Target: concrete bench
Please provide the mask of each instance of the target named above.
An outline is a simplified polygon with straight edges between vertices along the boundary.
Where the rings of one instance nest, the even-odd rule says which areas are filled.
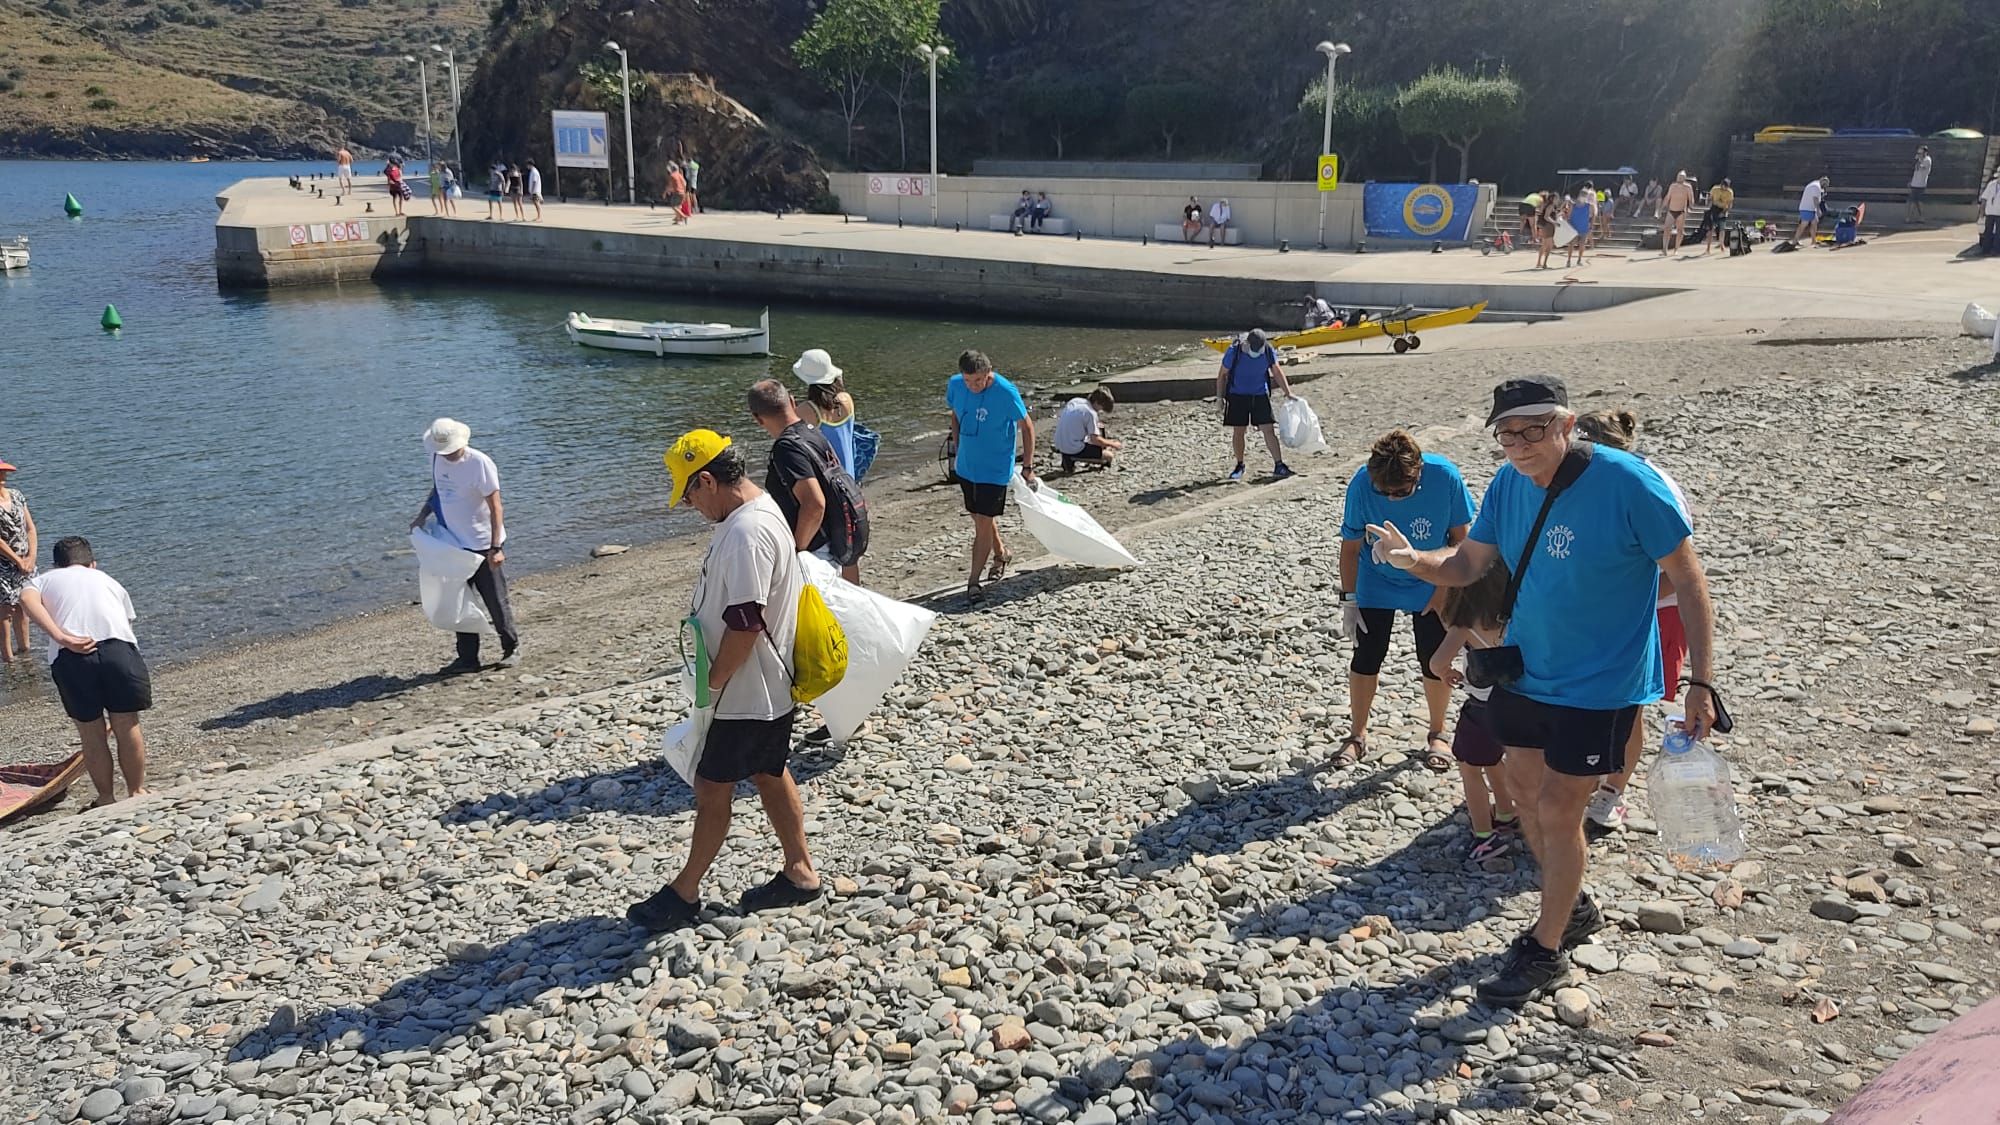
[[[1181,242],[1184,236],[1182,224],[1177,222],[1155,224],[1153,228],[1153,237],[1156,242]],[[1233,225],[1224,230],[1222,238],[1217,241],[1227,245],[1242,245],[1241,230]],[[1193,237],[1193,243],[1207,245],[1210,230],[1205,226]]]
[[[1040,230],[1032,229],[1031,220],[1024,217],[1021,223],[1025,232],[1055,235],[1068,235],[1073,233],[1073,226],[1070,220],[1050,215],[1044,219]],[[995,231],[1008,231],[1013,229],[1014,220],[1011,214],[989,214],[989,229]]]

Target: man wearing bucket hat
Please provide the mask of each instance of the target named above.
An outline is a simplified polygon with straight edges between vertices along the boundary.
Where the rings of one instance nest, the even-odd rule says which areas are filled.
[[[691,609],[708,661],[707,686],[714,707],[693,781],[697,813],[686,860],[679,874],[652,896],[627,908],[628,919],[656,933],[694,925],[702,908],[698,887],[728,836],[735,785],[752,781],[783,851],[783,867],[770,881],[743,894],[739,907],[745,913],[790,907],[817,900],[822,889],[807,846],[803,805],[788,765],[794,710],[791,675],[784,656],[792,647],[803,578],[786,518],[772,498],[749,479],[746,461],[728,437],[702,428],[681,436],[663,457],[673,480],[669,507],[686,503],[715,526],[693,593]]]
[[[1224,426],[1231,430],[1235,463],[1228,480],[1239,483],[1244,479],[1247,429],[1254,424],[1259,429],[1274,463],[1273,478],[1282,480],[1294,474],[1283,458],[1269,394],[1274,387],[1289,397],[1292,393],[1276,348],[1269,343],[1262,329],[1253,328],[1228,346],[1217,372],[1216,393],[1222,408]]]
[[[469,445],[471,431],[468,425],[450,418],[438,418],[422,436],[430,456],[433,488],[410,526],[414,531],[434,515],[442,529],[462,547],[481,555],[482,562],[469,581],[482,600],[502,646],[502,665],[513,665],[519,641],[503,569],[505,532],[498,470],[490,457]],[[444,673],[479,671],[480,633],[474,632],[457,633],[457,658],[443,669]]]
[[[1692,672],[1684,702],[1687,729],[1697,739],[1730,726],[1713,686],[1713,609],[1686,515],[1657,471],[1637,456],[1575,440],[1565,384],[1555,376],[1529,376],[1500,383],[1487,421],[1507,458],[1489,486],[1467,538],[1438,550],[1418,550],[1392,522],[1367,527],[1377,558],[1436,586],[1469,586],[1499,561],[1511,568],[1508,623],[1501,647],[1482,650],[1466,677],[1480,686],[1492,685],[1488,724],[1505,749],[1505,778],[1543,877],[1540,916],[1510,947],[1497,972],[1477,986],[1481,1001],[1510,1008],[1560,985],[1570,974],[1568,951],[1603,926],[1603,914],[1583,887],[1587,854],[1582,818],[1601,780],[1620,771],[1629,734],[1643,706],[1662,697],[1656,598],[1660,573],[1674,581]]]

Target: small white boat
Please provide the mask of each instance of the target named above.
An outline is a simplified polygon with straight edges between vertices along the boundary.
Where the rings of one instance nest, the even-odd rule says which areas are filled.
[[[590,347],[648,353],[661,357],[671,355],[726,356],[769,356],[769,309],[764,310],[756,327],[742,327],[718,323],[645,322],[596,318],[574,311],[567,316],[566,331],[573,343]]]
[[[0,244],[0,269],[9,271],[27,267],[30,262],[29,242],[25,236],[18,236],[12,244]]]

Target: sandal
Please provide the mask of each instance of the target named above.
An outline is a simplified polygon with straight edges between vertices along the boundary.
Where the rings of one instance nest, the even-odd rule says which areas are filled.
[[[984,587],[979,581],[969,581],[966,587],[964,595],[968,601],[977,602],[984,598]]]
[[[986,577],[987,582],[996,582],[1004,577],[1012,561],[1012,556],[1010,552],[996,552],[991,560]]]
[[[1342,740],[1331,762],[1332,768],[1340,769],[1350,767],[1359,762],[1367,750],[1366,738],[1350,735]]]
[[[1433,731],[1427,735],[1427,750],[1423,759],[1424,768],[1436,773],[1448,772],[1455,764],[1455,759],[1441,731]],[[1440,743],[1445,747],[1442,751],[1438,749]]]

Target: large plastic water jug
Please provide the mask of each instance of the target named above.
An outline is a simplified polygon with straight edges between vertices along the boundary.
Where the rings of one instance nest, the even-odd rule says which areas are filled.
[[[1661,841],[1669,854],[1702,864],[1730,863],[1739,859],[1747,852],[1742,826],[1736,811],[1728,764],[1712,748],[1676,728],[1665,736],[1662,755],[1649,777],[1649,794]]]

